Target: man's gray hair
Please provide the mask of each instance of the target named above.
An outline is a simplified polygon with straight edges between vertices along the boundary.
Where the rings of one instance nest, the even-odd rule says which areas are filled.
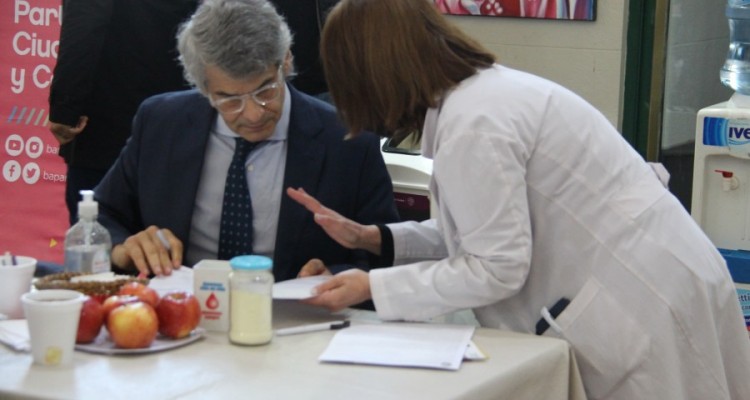
[[[277,12],[273,5],[265,0],[204,0],[193,16],[181,26],[177,35],[179,56],[187,81],[198,88],[203,94],[207,94],[207,84],[205,76],[206,65],[216,66],[233,79],[245,79],[252,78],[266,71],[270,65],[282,65],[292,43],[292,35],[286,22]]]

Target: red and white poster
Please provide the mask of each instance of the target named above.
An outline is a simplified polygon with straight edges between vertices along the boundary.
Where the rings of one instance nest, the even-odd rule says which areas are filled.
[[[62,263],[64,235],[68,227],[68,216],[64,201],[64,193],[66,166],[58,155],[59,145],[48,129],[48,95],[58,51],[62,14],[61,0],[1,0],[0,5],[0,166],[2,173],[0,177],[0,254],[8,251],[14,254],[31,256],[41,260]]]

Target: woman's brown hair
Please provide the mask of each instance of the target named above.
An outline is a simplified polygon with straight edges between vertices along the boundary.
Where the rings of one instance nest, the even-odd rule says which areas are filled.
[[[444,93],[478,70],[491,66],[495,60],[493,55],[446,20],[430,0],[343,0],[329,14],[324,27],[321,43],[321,51],[326,78],[333,99],[343,120],[354,134],[362,130],[375,130],[387,136],[421,130],[426,110],[437,105]]]

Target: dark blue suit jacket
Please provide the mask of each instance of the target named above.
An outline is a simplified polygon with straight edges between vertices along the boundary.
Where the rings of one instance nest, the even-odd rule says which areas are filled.
[[[131,235],[153,225],[170,229],[187,247],[192,215],[209,133],[217,114],[205,97],[196,91],[190,90],[154,96],[144,101],[134,119],[132,135],[117,161],[95,190],[100,212],[99,220],[111,232],[113,245],[121,243]],[[364,224],[393,222],[398,219],[392,192],[392,185],[379,149],[379,139],[374,134],[364,133],[351,140],[342,140],[347,131],[338,118],[332,106],[302,93],[291,87],[291,110],[284,187],[300,187],[329,207],[349,218]],[[274,262],[274,274],[277,281],[295,278],[301,266],[312,258],[318,258],[328,265],[353,264],[368,268],[368,257],[364,252],[345,249],[336,243],[313,221],[312,214],[282,193]]]

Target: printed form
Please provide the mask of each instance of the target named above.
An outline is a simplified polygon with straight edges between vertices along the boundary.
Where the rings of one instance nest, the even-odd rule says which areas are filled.
[[[357,324],[337,332],[318,360],[325,362],[369,364],[389,366],[458,370],[470,343],[475,327],[467,325],[451,325],[408,323],[383,323],[381,324]]]

